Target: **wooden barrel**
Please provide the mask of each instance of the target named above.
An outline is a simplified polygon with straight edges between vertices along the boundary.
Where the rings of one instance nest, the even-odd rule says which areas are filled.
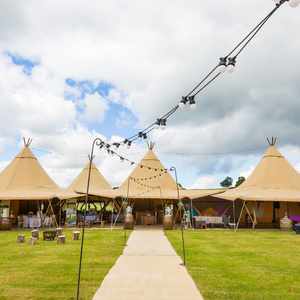
[[[164,230],[172,230],[173,228],[173,217],[170,215],[165,215],[163,218],[163,226]]]
[[[130,229],[130,230],[134,228],[134,219],[132,214],[126,214],[124,222],[124,229]]]

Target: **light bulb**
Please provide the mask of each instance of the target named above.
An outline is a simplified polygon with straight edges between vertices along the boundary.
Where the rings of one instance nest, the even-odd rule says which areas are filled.
[[[226,69],[226,65],[220,65],[217,70],[219,73],[224,73]]]
[[[229,73],[233,73],[235,70],[235,66],[231,64],[227,66],[226,71]]]
[[[161,125],[160,128],[160,130],[164,131],[166,128],[166,126],[165,125]]]
[[[300,4],[300,0],[289,0],[289,3],[290,7],[294,7],[293,8],[298,6]]]
[[[186,105],[184,104],[186,103],[180,102],[179,103],[179,107],[180,109],[184,109]]]

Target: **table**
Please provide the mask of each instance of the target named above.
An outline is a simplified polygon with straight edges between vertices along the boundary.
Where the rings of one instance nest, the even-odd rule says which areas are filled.
[[[204,224],[209,225],[223,225],[223,218],[218,216],[196,216],[194,217],[195,223],[195,227],[198,228],[196,227],[202,228]]]

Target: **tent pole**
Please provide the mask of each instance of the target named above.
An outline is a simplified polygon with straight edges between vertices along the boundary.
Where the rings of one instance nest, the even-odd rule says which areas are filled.
[[[257,219],[255,207],[253,207],[254,223],[255,222],[253,225],[254,225],[253,228],[254,229],[257,224]],[[255,203],[256,205],[256,202]]]
[[[119,211],[115,220],[113,224],[113,226],[115,226],[118,219],[123,208],[124,202],[123,200],[122,203],[120,207]]]
[[[114,208],[114,199],[112,199],[112,208],[111,221],[111,231],[113,227],[113,222]]]
[[[58,227],[61,227],[61,200],[59,200],[59,222]]]
[[[190,202],[191,209],[190,216],[190,222],[191,228],[195,229],[194,228],[193,223],[193,200],[191,197]]]
[[[255,226],[255,222],[251,215],[250,211],[247,206],[246,204],[245,207],[245,208],[249,215],[250,219],[252,223],[252,227],[254,230]]]
[[[236,220],[235,205],[235,200],[233,200],[233,214],[234,228],[232,229],[235,229],[236,225]]]
[[[244,209],[246,202],[244,199],[243,205],[241,209],[241,210],[238,221],[236,226],[235,230],[236,232],[239,226],[242,215],[242,213]]]

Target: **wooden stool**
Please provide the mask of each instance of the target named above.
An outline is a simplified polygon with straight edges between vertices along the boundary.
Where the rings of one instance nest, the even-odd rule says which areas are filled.
[[[29,244],[32,245],[36,245],[38,240],[37,238],[33,237],[32,236],[29,240]]]
[[[31,231],[32,237],[33,238],[39,239],[39,230],[35,229]]]
[[[65,244],[65,238],[66,240],[65,235],[59,235],[57,238],[57,243],[60,244]]]
[[[80,235],[80,231],[73,231],[73,240],[79,240]]]
[[[24,243],[25,241],[25,235],[21,234],[20,233],[17,237],[17,242],[20,243]]]
[[[58,227],[60,228],[56,228],[56,235],[59,236],[63,235],[63,228]]]

